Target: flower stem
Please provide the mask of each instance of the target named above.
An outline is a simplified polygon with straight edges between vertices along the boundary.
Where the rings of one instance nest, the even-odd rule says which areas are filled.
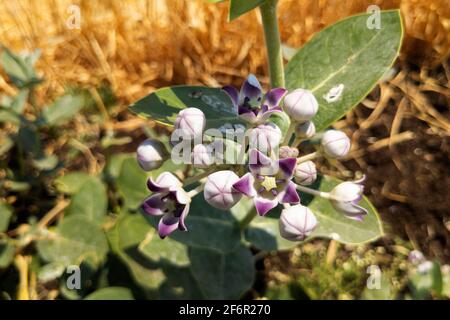
[[[267,51],[268,57],[270,81],[272,88],[279,87],[284,87],[285,85],[283,62],[277,16],[277,8],[278,0],[266,0],[260,7]]]
[[[257,215],[257,212],[255,207],[253,207],[252,210],[250,210],[239,224],[240,230],[243,231]]]
[[[299,164],[308,161],[318,158],[321,154],[321,152],[317,151],[310,154],[306,155],[302,157],[297,158],[297,164]]]
[[[310,194],[315,196],[319,196],[324,198],[326,199],[330,199],[331,197],[329,193],[328,192],[324,192],[316,190],[299,185],[297,185],[297,190],[301,191],[302,192]]]
[[[191,189],[188,193],[189,197],[193,198],[194,197],[198,194],[203,191],[204,187],[204,183],[201,184],[197,187],[192,190]]]
[[[295,128],[295,126],[292,122],[291,125],[289,127],[283,142],[284,145],[289,145],[291,139],[293,134],[294,134]],[[294,146],[295,148],[295,145]]]
[[[189,177],[184,180],[184,186],[187,186],[195,182],[199,181],[215,171],[216,171],[216,168],[212,168],[199,174],[195,176]]]

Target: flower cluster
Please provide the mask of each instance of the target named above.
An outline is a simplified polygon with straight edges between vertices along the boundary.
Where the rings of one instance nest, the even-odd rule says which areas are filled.
[[[185,222],[192,197],[203,191],[204,200],[213,207],[223,210],[229,210],[244,197],[252,199],[256,212],[261,216],[265,216],[281,204],[283,208],[279,221],[279,228],[281,236],[290,241],[302,241],[314,231],[318,223],[314,213],[301,203],[299,192],[310,194],[328,199],[336,210],[351,219],[361,221],[368,212],[358,204],[362,197],[363,191],[362,180],[341,183],[328,193],[308,187],[314,184],[318,176],[316,166],[312,160],[321,156],[333,159],[345,158],[350,149],[350,140],[344,132],[336,130],[328,130],[319,135],[312,120],[319,110],[319,104],[312,92],[305,89],[297,89],[290,92],[283,88],[276,88],[264,93],[260,84],[254,75],[250,75],[239,90],[229,86],[223,88],[230,98],[235,108],[237,117],[247,123],[247,135],[240,149],[244,151],[246,161],[244,166],[231,163],[218,165],[215,161],[216,155],[212,153],[217,147],[215,143],[207,139],[203,141],[198,139],[204,135],[206,124],[205,114],[199,109],[192,107],[180,111],[174,123],[175,129],[185,139],[193,141],[190,162],[196,169],[205,171],[198,176],[187,178],[183,183],[171,173],[164,172],[155,179],[149,178],[148,189],[153,193],[142,203],[142,210],[147,214],[161,217],[158,228],[159,235],[163,238],[176,230],[187,231]],[[164,145],[156,140],[149,139],[143,142],[137,150],[137,158],[142,168],[147,171],[159,168],[168,157],[169,153]],[[298,148],[303,141],[321,136],[320,148],[312,154],[302,155]],[[291,118],[291,126],[284,134],[272,119],[274,114],[283,112]],[[199,186],[188,192],[185,189],[194,183],[198,182]]]

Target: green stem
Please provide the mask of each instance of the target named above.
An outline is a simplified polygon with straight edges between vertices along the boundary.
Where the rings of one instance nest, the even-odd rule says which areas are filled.
[[[245,229],[257,215],[257,212],[255,207],[253,207],[246,215],[243,219],[239,224],[240,230],[245,230]]]
[[[268,58],[270,81],[272,88],[285,86],[283,62],[281,44],[278,25],[277,14],[277,8],[278,0],[266,0],[260,7],[263,25]]]

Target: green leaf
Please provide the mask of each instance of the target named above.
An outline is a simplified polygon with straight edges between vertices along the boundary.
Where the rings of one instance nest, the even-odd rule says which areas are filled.
[[[251,10],[261,5],[265,0],[230,0],[229,21],[233,20]]]
[[[11,217],[13,213],[11,206],[3,202],[0,202],[0,233],[7,231]]]
[[[85,216],[91,221],[95,223],[102,223],[103,217],[106,215],[108,202],[106,187],[98,177],[89,177],[81,186],[80,190],[72,197],[71,202],[66,212],[67,216],[81,215]]]
[[[86,296],[84,300],[134,300],[134,298],[131,291],[127,288],[119,287],[106,287],[108,288],[103,288],[96,291]]]
[[[155,229],[151,229],[147,234],[146,238],[140,244],[138,249],[144,256],[153,261],[157,263],[161,263],[168,262],[175,266],[189,266],[188,250],[186,246],[169,238],[165,239],[160,239]]]
[[[23,149],[26,153],[30,153],[36,156],[41,153],[41,141],[38,133],[35,127],[31,125],[27,124],[21,126],[18,133],[17,138],[18,143]]]
[[[229,96],[222,89],[197,86],[174,86],[160,89],[138,101],[134,104],[130,106],[130,110],[139,116],[149,118],[165,125],[172,126],[179,111],[189,107],[196,107],[204,112],[206,119],[206,129],[211,128],[218,128],[226,123],[234,124],[242,122],[238,120],[235,108]]]
[[[157,264],[147,259],[139,250],[139,245],[145,238],[150,229],[144,218],[139,214],[130,215],[125,213],[116,224],[116,226],[107,233],[112,250],[127,267],[132,277],[138,285],[146,289],[155,290],[164,282],[165,278],[163,271],[159,268]]]
[[[318,221],[318,225],[316,229],[308,239],[317,237],[334,239],[341,243],[350,244],[359,244],[373,241],[382,236],[383,232],[381,221],[377,212],[368,199],[365,196],[359,204],[368,210],[368,215],[365,217],[363,222],[355,221],[345,217],[334,209],[328,200],[318,197],[314,197],[301,193],[302,204],[307,205],[315,214]],[[289,249],[295,247],[298,243],[287,241],[279,236],[278,219],[282,209],[279,207],[266,217],[256,217],[252,222],[249,229],[246,232],[246,239],[260,249],[265,250],[280,250]],[[329,192],[342,181],[328,176],[322,176],[311,188],[318,189]]]
[[[240,233],[235,218],[230,212],[217,209],[210,206],[204,199],[203,194],[200,194],[192,199],[189,214],[185,220],[188,230],[187,232],[175,232],[170,235],[171,239],[182,243],[191,247],[211,249],[221,253],[229,252],[235,249],[240,244]],[[156,228],[160,217],[146,216],[147,220]]]
[[[43,156],[39,158],[35,159],[32,160],[33,166],[37,169],[43,171],[48,171],[52,170],[56,168],[59,162],[58,156],[54,155],[50,155],[48,156]]]
[[[6,73],[12,82],[19,88],[29,87],[38,84],[43,80],[36,76],[33,65],[35,61],[36,57],[26,57],[20,56],[15,54],[7,48],[3,47],[3,51],[0,59],[0,63]]]
[[[326,28],[314,36],[292,59],[286,67],[286,83],[288,89],[305,88],[311,90],[319,102],[319,112],[313,119],[318,131],[323,130],[355,106],[370,93],[376,84],[391,67],[399,53],[403,32],[399,10],[381,11],[381,29],[369,29],[366,23],[371,14],[363,14],[344,19]],[[333,102],[324,98],[332,89],[343,85],[342,95]]]
[[[96,224],[90,221],[88,217],[80,215],[65,218],[61,224],[57,228],[56,232],[52,238],[38,241],[38,249],[39,253],[43,259],[49,262],[56,262],[66,266],[74,264],[78,265],[83,261],[88,261],[98,267],[104,260],[108,251],[108,244],[105,235],[100,227]]]
[[[25,89],[23,91],[22,89],[16,97],[15,96],[10,106],[10,109],[14,112],[19,115],[22,114],[25,106],[25,102],[27,101],[29,93],[29,90]]]
[[[58,278],[62,276],[66,268],[64,265],[58,262],[54,262],[45,265],[39,269],[38,275],[38,279],[43,282],[48,282]]]
[[[82,108],[85,104],[85,98],[81,95],[72,95],[68,94],[58,99],[50,106],[45,109],[42,113],[42,120],[44,124],[51,125],[60,125],[69,120],[73,118]]]
[[[6,109],[0,108],[0,123],[10,123],[15,125],[19,125],[21,121],[19,116],[9,109]]]
[[[12,262],[14,258],[15,251],[15,247],[14,246],[10,241],[0,240],[0,270],[3,269],[7,268]]]
[[[291,123],[290,117],[284,112],[274,112],[269,119],[269,122],[271,122],[275,124],[275,125],[281,130],[283,138],[286,135]]]
[[[254,259],[249,249],[241,245],[234,250],[228,253],[220,253],[214,250],[194,248],[190,248],[189,255],[191,262],[191,267],[194,277],[197,281],[202,291],[208,299],[239,299],[245,292],[251,288],[255,277]]]
[[[55,186],[59,192],[67,194],[72,195],[78,192],[81,188],[84,183],[92,177],[84,172],[72,172],[60,177],[55,180]]]

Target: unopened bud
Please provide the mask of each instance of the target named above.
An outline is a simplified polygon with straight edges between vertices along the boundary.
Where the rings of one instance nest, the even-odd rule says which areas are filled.
[[[316,133],[316,129],[314,123],[311,121],[306,121],[308,122],[296,124],[295,131],[297,138],[304,139],[309,139],[313,137]]]
[[[313,161],[309,161],[298,164],[295,171],[295,180],[298,184],[306,186],[312,184],[316,181],[317,177],[317,170],[315,165]]]
[[[142,169],[146,171],[150,171],[161,167],[165,160],[167,160],[169,154],[163,143],[159,141],[152,139],[147,139],[138,146],[137,153],[137,158],[138,162]]]
[[[210,166],[214,163],[214,158],[212,154],[211,149],[204,145],[200,144],[198,144],[193,148],[192,155],[193,166],[197,168],[202,168],[202,169],[206,168]]]
[[[291,116],[291,118],[298,122],[304,122],[309,120],[315,116],[318,110],[318,103],[316,99],[312,93],[308,90],[302,89],[297,89],[287,95],[284,100],[284,109],[287,114]]]
[[[317,225],[317,220],[315,216],[310,209],[304,206],[299,204],[284,209],[281,214],[279,221],[279,230],[282,237],[290,241],[301,241],[308,237],[314,230]]]
[[[234,206],[241,198],[242,194],[233,188],[232,185],[237,182],[239,178],[234,172],[230,171],[218,171],[208,176],[204,189],[204,196],[206,201],[212,206],[219,209],[223,210],[227,210]]]
[[[321,143],[322,144],[323,150],[327,156],[338,159],[339,158],[345,157],[348,153],[350,149],[350,140],[344,132],[336,130],[329,130],[324,133]]]
[[[206,122],[204,113],[198,108],[188,108],[182,110],[179,112],[175,121],[175,129],[181,131],[177,134],[186,139],[194,139],[202,136],[203,132],[205,128]]]

